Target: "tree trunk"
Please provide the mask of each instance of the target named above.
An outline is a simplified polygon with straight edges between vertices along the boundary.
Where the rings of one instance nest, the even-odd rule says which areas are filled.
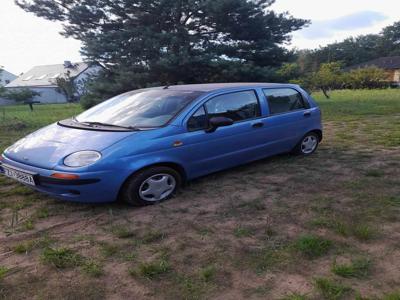
[[[325,88],[321,88],[322,91],[324,95],[327,99],[330,99],[330,97]]]

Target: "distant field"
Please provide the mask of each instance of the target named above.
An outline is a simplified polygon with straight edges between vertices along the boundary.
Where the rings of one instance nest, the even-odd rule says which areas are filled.
[[[137,209],[118,204],[98,205],[71,204],[46,197],[0,176],[0,299],[271,299],[368,299],[397,300],[400,296],[400,90],[372,90],[368,91],[333,91],[329,101],[318,93],[314,95],[323,110],[325,132],[324,141],[316,154],[306,158],[283,155],[211,175],[192,182],[176,197],[162,204]],[[24,135],[44,125],[80,113],[79,105],[40,105],[32,113],[24,106],[0,107],[0,150]]]

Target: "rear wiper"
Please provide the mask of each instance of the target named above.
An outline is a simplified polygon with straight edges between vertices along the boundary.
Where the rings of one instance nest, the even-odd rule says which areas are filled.
[[[113,127],[126,129],[133,130],[139,130],[141,129],[131,126],[126,126],[111,124],[99,122],[80,122],[78,123],[90,126],[100,126]]]

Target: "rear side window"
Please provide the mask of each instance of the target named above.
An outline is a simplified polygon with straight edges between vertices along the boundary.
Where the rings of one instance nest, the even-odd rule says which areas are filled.
[[[278,114],[287,112],[307,108],[300,93],[293,89],[289,88],[283,88],[281,89],[263,89],[264,94],[267,99],[271,114]]]
[[[260,116],[260,109],[257,96],[253,90],[250,91],[244,91],[231,93],[218,96],[214,97],[205,104],[207,111],[209,119],[215,117],[226,117],[231,119],[235,122],[243,121],[243,120],[256,118],[256,117]]]

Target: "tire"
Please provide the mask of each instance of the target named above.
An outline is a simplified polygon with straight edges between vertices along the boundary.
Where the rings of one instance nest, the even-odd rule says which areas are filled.
[[[312,154],[317,150],[320,140],[320,138],[317,133],[313,132],[310,132],[305,135],[302,138],[292,151],[293,154],[298,155],[307,156]]]
[[[155,204],[166,200],[173,196],[177,190],[182,186],[182,176],[175,170],[173,168],[161,166],[156,166],[154,167],[149,167],[134,174],[127,180],[122,189],[120,196],[121,200],[130,205],[137,206],[142,206]]]

